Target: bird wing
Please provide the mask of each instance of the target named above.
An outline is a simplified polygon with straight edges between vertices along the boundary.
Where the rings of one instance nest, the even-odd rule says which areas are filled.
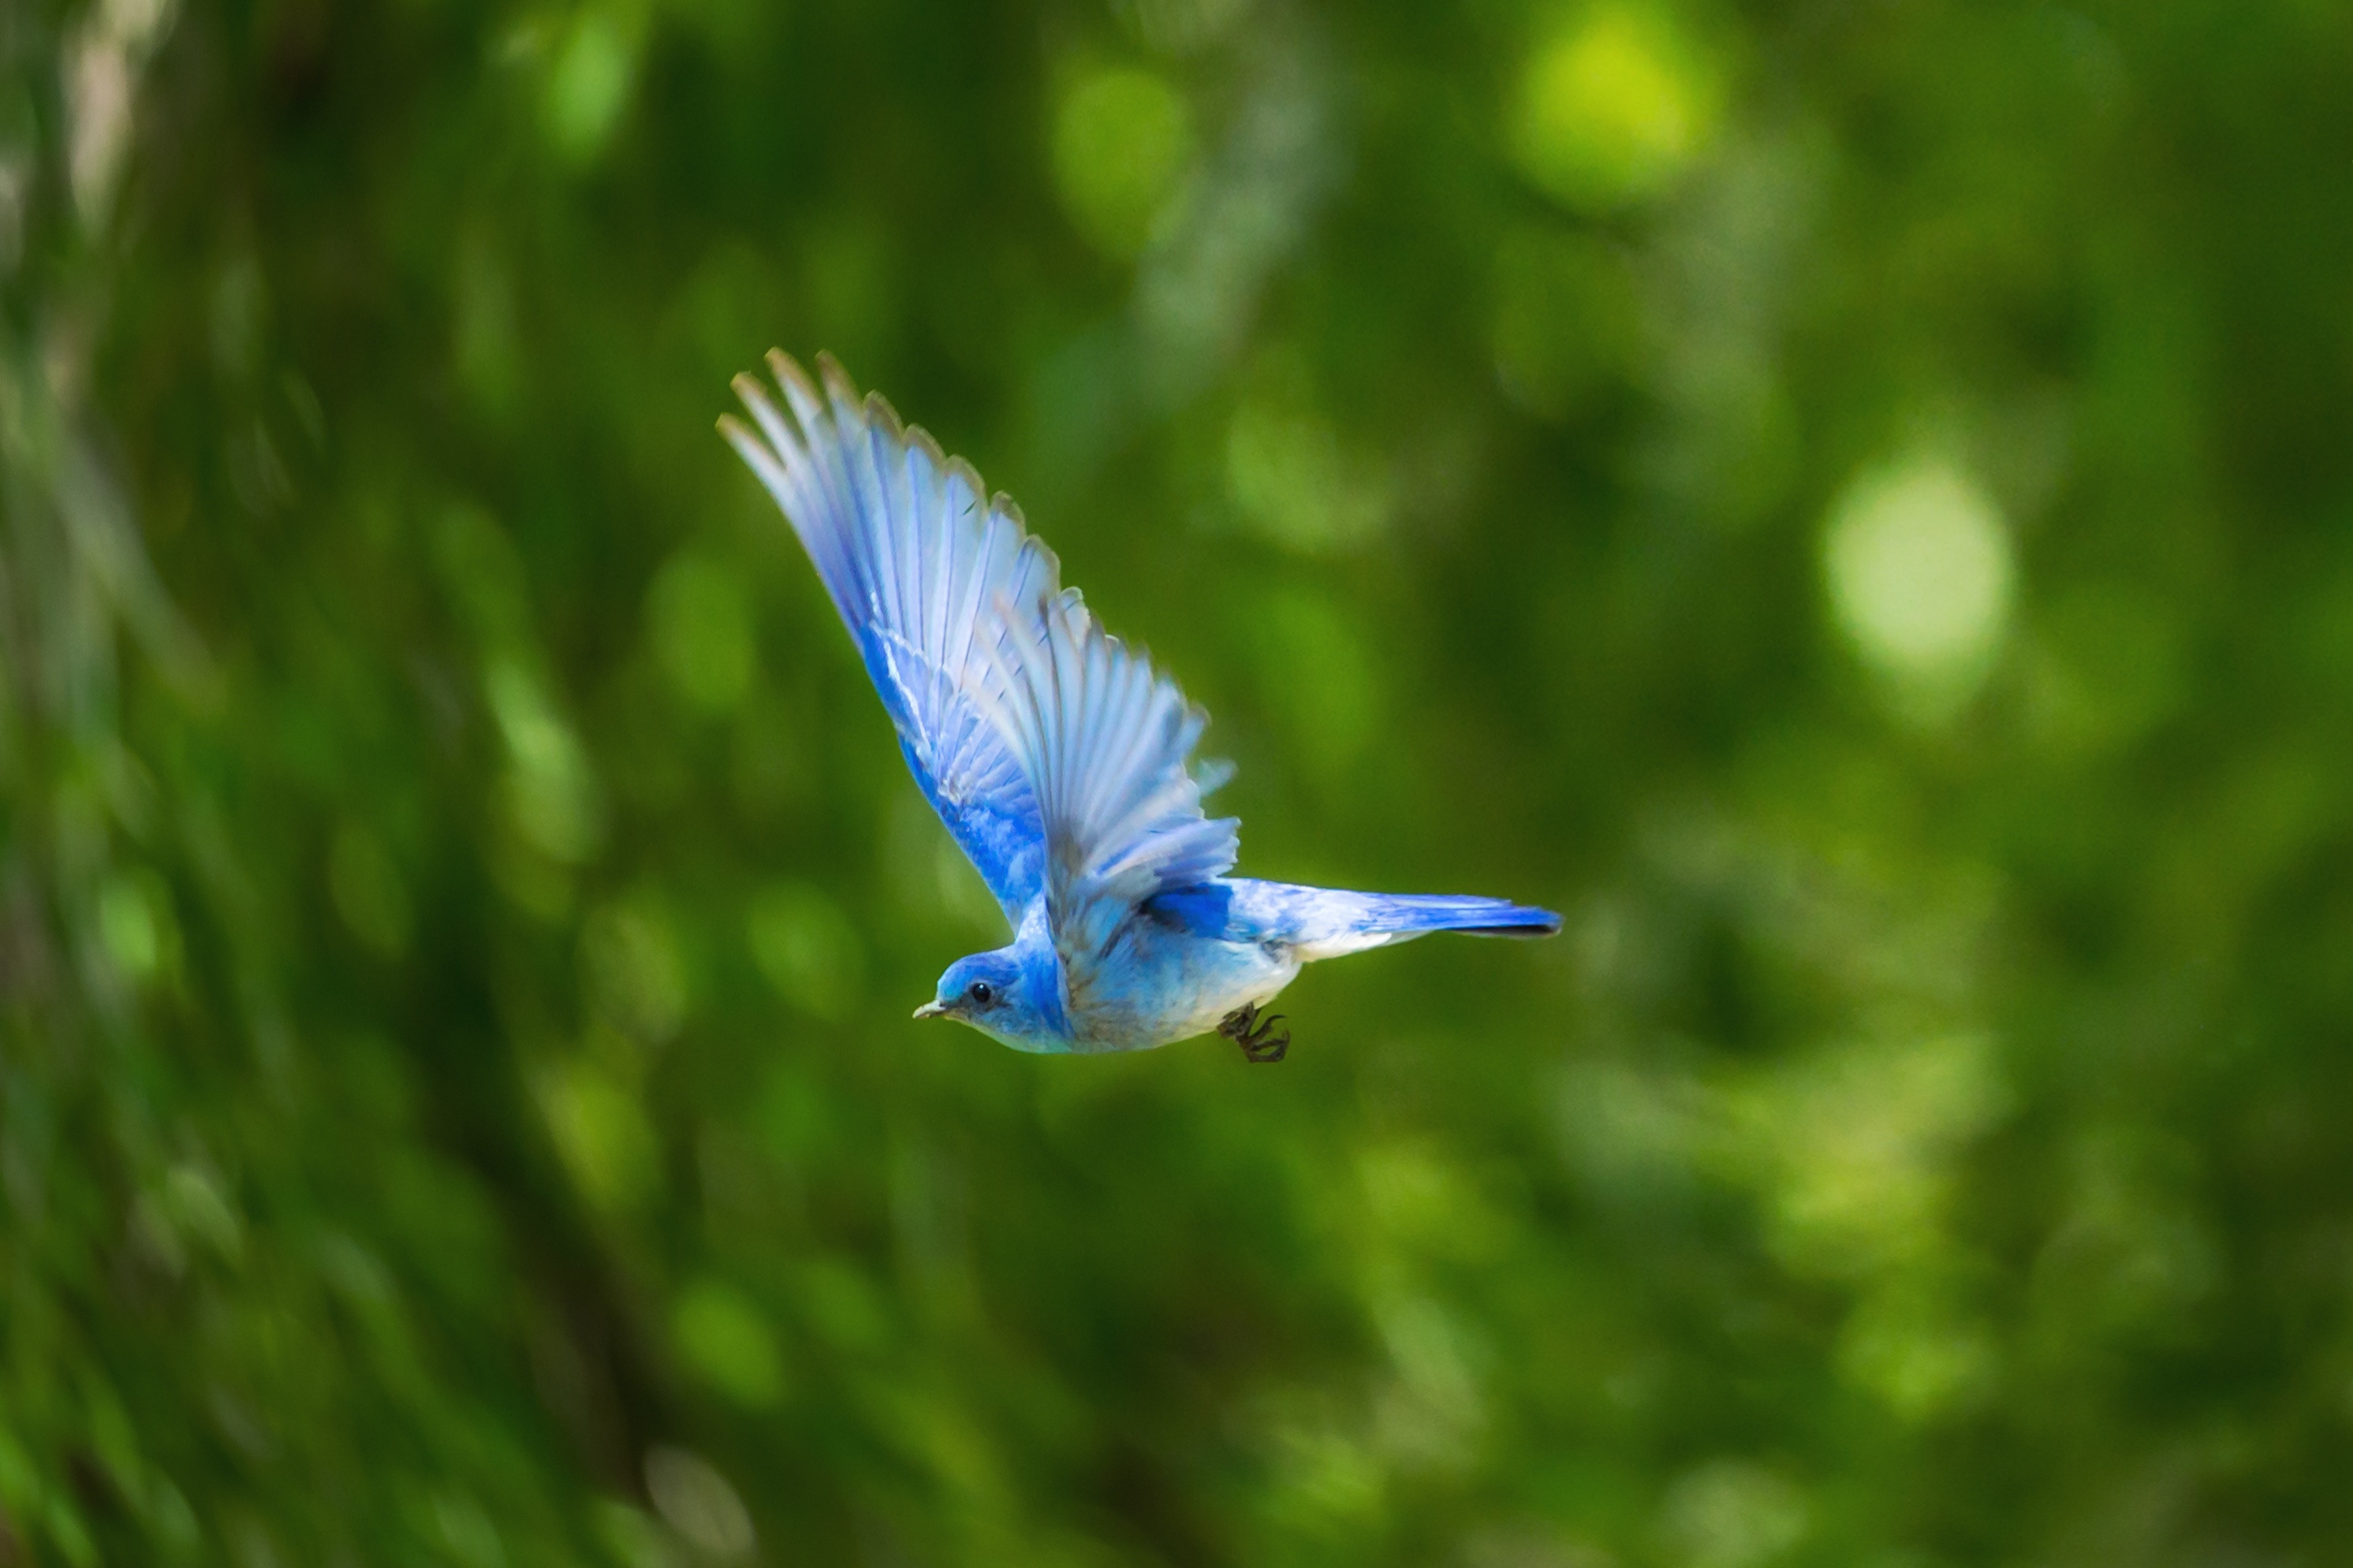
[[[727,417],[721,428],[778,500],[863,654],[919,784],[1016,923],[1041,890],[1056,947],[1077,986],[1138,902],[1223,874],[1237,858],[1237,821],[1205,817],[1200,799],[1228,771],[1210,763],[1198,777],[1187,767],[1207,719],[1144,654],[1102,630],[1075,590],[1061,590],[1055,556],[1023,529],[1018,510],[1002,495],[988,500],[970,465],[945,459],[923,431],[905,429],[879,395],[860,400],[837,363],[820,355],[823,395],[786,355],[769,357],[794,418],[789,423],[751,377],[734,383],[759,431]]]
[[[1037,789],[995,714],[999,665],[990,657],[1025,625],[1039,635],[1059,592],[1059,564],[1050,549],[1024,530],[1018,510],[1005,495],[990,497],[970,464],[946,458],[926,432],[906,428],[879,395],[861,399],[836,363],[820,355],[821,391],[791,358],[775,352],[768,357],[790,416],[748,374],[733,383],[757,429],[724,416],[719,428],[774,496],[802,542],[860,653],[920,787],[1015,924],[1044,887],[1049,829]]]
[[[988,650],[995,678],[987,698],[1035,790],[1047,833],[1046,888],[1050,927],[1074,991],[1083,991],[1093,967],[1136,905],[1162,891],[1200,884],[1230,869],[1238,853],[1238,820],[1207,818],[1200,799],[1231,771],[1213,764],[1197,777],[1187,767],[1208,717],[1153,667],[1147,655],[1103,631],[1074,589],[1050,600],[1042,618],[1008,614],[1006,637]]]

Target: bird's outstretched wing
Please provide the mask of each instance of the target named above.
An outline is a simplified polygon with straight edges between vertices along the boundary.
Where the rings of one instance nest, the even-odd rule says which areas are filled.
[[[1083,988],[1092,964],[1136,905],[1162,891],[1196,885],[1230,870],[1238,853],[1238,821],[1206,818],[1200,798],[1223,777],[1190,773],[1187,763],[1208,720],[1149,661],[1148,656],[1104,632],[1073,589],[1050,600],[1042,618],[1008,613],[1007,637],[989,649],[994,676],[986,700],[1008,734],[1038,798],[1047,834],[1046,889],[1050,929],[1074,990]]]
[[[762,384],[744,374],[733,384],[758,429],[723,416],[719,428],[770,491],[797,534],[861,654],[919,785],[1014,922],[1045,886],[1047,828],[1038,793],[995,717],[990,694],[998,678],[991,656],[1019,622],[1041,628],[1059,591],[1059,565],[1050,551],[1024,531],[1018,509],[1004,496],[990,497],[969,463],[946,458],[924,431],[906,428],[879,395],[860,399],[837,363],[820,355],[821,391],[791,358],[774,351],[768,358],[791,416],[779,410]]]
[[[759,430],[723,418],[722,429],[776,498],[799,536],[863,656],[919,784],[1015,922],[1042,890],[1055,942],[1074,987],[1137,903],[1163,890],[1192,885],[1229,870],[1237,855],[1237,822],[1205,819],[1200,796],[1215,781],[1187,770],[1206,719],[1142,654],[1101,630],[1075,590],[1061,590],[1055,556],[1027,531],[1008,498],[988,498],[970,465],[946,459],[923,431],[905,429],[879,395],[861,400],[838,365],[820,355],[823,393],[785,354],[769,360],[792,413],[789,422],[753,379],[734,383]]]

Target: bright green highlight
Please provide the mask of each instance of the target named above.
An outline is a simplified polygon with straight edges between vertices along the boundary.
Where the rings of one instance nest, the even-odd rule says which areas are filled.
[[[1994,500],[1966,469],[1941,457],[1926,456],[1868,471],[1852,484],[1833,510],[1825,538],[1824,558],[1832,606],[1839,623],[1867,663],[1912,690],[1946,700],[1965,697],[1983,677],[2007,630],[2015,572],[2008,531]]]
[[[1082,68],[1064,89],[1054,118],[1051,149],[1056,188],[1072,222],[1093,245],[1113,258],[1130,258],[1141,251],[1194,158],[1195,138],[1189,108],[1176,89],[1155,73],[1129,66]]]
[[[754,1409],[775,1406],[785,1389],[783,1364],[775,1335],[755,1307],[741,1293],[715,1279],[697,1281],[681,1293],[672,1310],[671,1332],[681,1354],[696,1373],[737,1404]]]
[[[1649,199],[1666,190],[1690,165],[1712,135],[1716,110],[1714,84],[1662,13],[1605,2],[1539,44],[1524,70],[1508,114],[1507,142],[1522,171],[1547,194],[1572,208],[1600,213]]]

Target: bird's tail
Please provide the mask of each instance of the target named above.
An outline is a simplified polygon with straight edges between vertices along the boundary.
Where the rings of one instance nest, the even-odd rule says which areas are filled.
[[[1308,961],[1337,956],[1443,931],[1518,938],[1547,937],[1560,930],[1561,918],[1552,911],[1497,899],[1461,895],[1401,895],[1302,889],[1287,890],[1302,896],[1290,900],[1291,941],[1302,958]]]

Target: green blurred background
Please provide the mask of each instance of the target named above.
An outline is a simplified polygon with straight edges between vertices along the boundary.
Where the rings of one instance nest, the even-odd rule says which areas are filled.
[[[1528,1568],[2328,1563],[2353,1560],[2353,16],[2320,1],[12,1],[0,29],[0,1564],[1358,1564]],[[947,962],[1003,932],[918,795],[806,561],[711,423],[768,345],[831,352],[1018,499],[1110,626],[1147,643],[1211,711],[1253,874],[1545,901],[1568,916],[1553,943],[1430,942],[1310,972],[1285,999],[1300,1043],[1274,1069],[1213,1038],[1127,1059],[1041,1061],[906,1017]]]

